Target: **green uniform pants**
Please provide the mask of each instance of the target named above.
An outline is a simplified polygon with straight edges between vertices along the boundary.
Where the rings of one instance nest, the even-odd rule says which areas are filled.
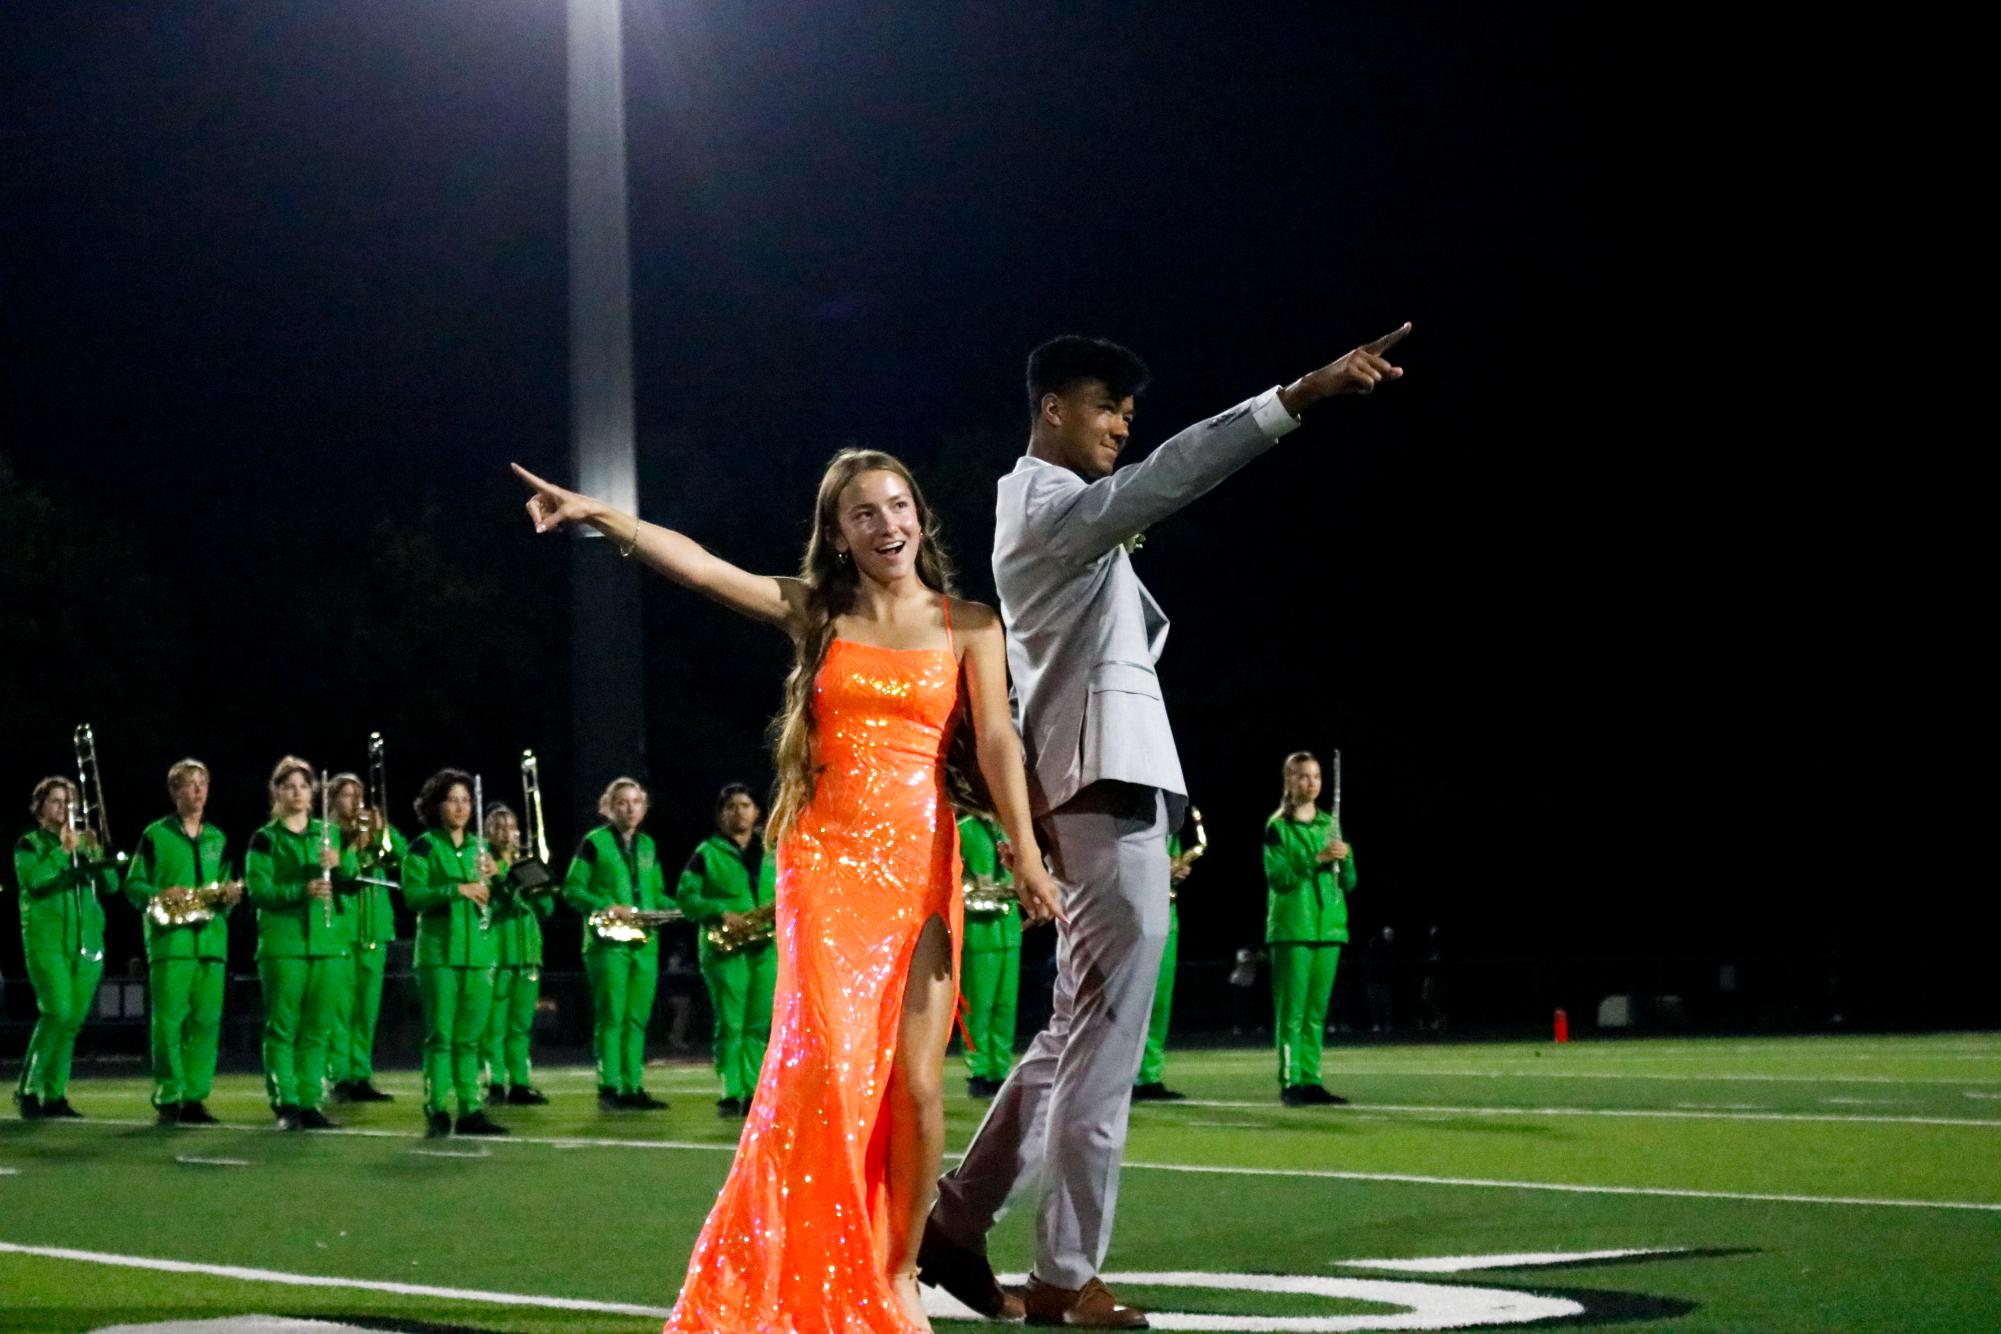
[[[518,1088],[531,1087],[530,1039],[539,993],[539,965],[500,966],[495,970],[492,1001],[483,1048],[483,1067],[490,1085]]]
[[[449,1112],[448,1100],[455,1094],[460,1116],[480,1110],[479,1068],[480,1050],[490,1011],[494,971],[491,965],[476,967],[428,965],[415,969],[423,1011],[424,1029],[422,1060],[425,1113]]]
[[[1178,959],[1178,908],[1171,904],[1168,933],[1153,999],[1148,1030],[1136,1080],[1137,1084],[1162,1083],[1166,1042],[1169,1028]]]
[[[964,1022],[967,1044],[965,1059],[969,1077],[1003,1081],[1011,1068],[1015,1041],[1020,972],[1020,948],[1018,935],[1011,943],[992,949],[966,949],[961,959],[961,989],[965,1003]]]
[[[226,983],[226,963],[219,959],[174,958],[155,961],[149,966],[150,1045],[154,1082],[153,1102],[157,1106],[207,1099],[211,1091],[216,1067]]]
[[[24,962],[37,999],[38,1019],[27,1046],[17,1092],[47,1101],[65,1097],[77,1035],[88,1016],[104,967],[101,954],[93,960],[76,951],[30,950]]]
[[[1342,946],[1332,943],[1272,943],[1270,947],[1274,1004],[1274,1023],[1281,1087],[1320,1085],[1322,1038]]]
[[[262,959],[257,962],[265,1008],[262,1051],[268,1101],[272,1107],[318,1108],[323,1103],[330,1037],[341,994],[351,985],[348,958],[336,957]]]
[[[336,1005],[328,1059],[328,1077],[335,1081],[369,1081],[373,1075],[372,1056],[379,1017],[388,951],[386,944],[370,949],[357,944],[351,953],[349,986],[344,987]]]
[[[705,953],[699,962],[714,1013],[714,1066],[725,1096],[747,1102],[753,1098],[770,1036],[777,961],[775,945],[765,941],[728,955]]]
[[[585,963],[594,1006],[594,1046],[598,1086],[622,1094],[638,1093],[643,1089],[644,1044],[657,986],[657,943],[649,942],[643,945],[615,945],[585,954]]]

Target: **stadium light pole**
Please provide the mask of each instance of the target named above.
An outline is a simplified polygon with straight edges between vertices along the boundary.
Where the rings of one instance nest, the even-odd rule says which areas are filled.
[[[632,374],[627,178],[620,0],[567,0],[567,141],[572,463],[576,487],[631,513],[638,513]],[[570,706],[571,810],[587,826],[592,795],[615,774],[647,779],[639,570],[593,530],[583,529],[571,547],[572,598]]]

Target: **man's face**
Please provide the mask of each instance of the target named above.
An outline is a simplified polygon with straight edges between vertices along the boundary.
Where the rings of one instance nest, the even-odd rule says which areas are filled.
[[[171,794],[178,814],[184,819],[200,818],[205,808],[209,785],[207,773],[197,771],[184,778]]]
[[[759,810],[754,802],[745,792],[732,795],[721,811],[721,825],[726,836],[736,837],[749,833],[755,826]]]
[[[49,831],[59,830],[67,823],[70,805],[70,792],[66,785],[56,784],[46,794],[39,808],[38,817],[42,826]]]
[[[1089,480],[1110,475],[1127,440],[1135,409],[1132,396],[1116,397],[1101,380],[1079,381],[1061,393],[1045,395],[1042,404],[1042,423],[1055,437],[1059,462]]]

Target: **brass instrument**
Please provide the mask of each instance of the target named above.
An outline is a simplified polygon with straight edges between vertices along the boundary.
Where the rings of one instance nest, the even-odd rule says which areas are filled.
[[[364,867],[379,865],[393,854],[393,839],[387,815],[386,748],[380,732],[371,732],[368,744],[368,778],[364,787],[363,804],[364,825],[370,836],[369,846],[361,851]],[[378,819],[381,827],[378,831],[372,827]]]
[[[711,948],[723,954],[733,954],[761,942],[772,939],[775,934],[775,904],[769,904],[742,915],[741,924],[733,928],[719,922],[708,927],[704,934]]]
[[[510,869],[508,883],[519,894],[534,894],[554,891],[556,881],[549,867],[550,857],[542,796],[539,781],[539,762],[531,749],[523,751],[520,765],[523,790],[522,826],[517,836],[519,852]]]
[[[235,891],[240,891],[243,882],[218,880],[198,888],[179,891],[164,891],[150,900],[146,914],[155,925],[165,927],[199,925],[212,919],[216,908]]]
[[[680,909],[634,910],[625,915],[614,915],[614,909],[608,908],[592,912],[587,922],[599,938],[619,942],[645,942],[656,928],[685,919]]]
[[[965,912],[974,914],[1003,915],[1012,910],[1017,902],[1012,887],[1001,885],[990,877],[975,877],[965,886],[963,904]]]
[[[1181,869],[1184,876],[1207,851],[1208,840],[1199,808],[1190,806],[1189,816],[1193,827],[1194,843],[1175,858],[1171,869]],[[1178,881],[1171,875],[1169,892],[1171,901],[1178,899],[1179,887]]]
[[[78,776],[77,803],[72,803],[71,824],[78,834],[78,851],[72,854],[74,863],[80,866],[83,860],[83,844],[95,841],[96,851],[93,860],[103,863],[123,864],[127,859],[125,853],[114,851],[110,835],[92,726],[86,722],[73,731],[73,743]]]

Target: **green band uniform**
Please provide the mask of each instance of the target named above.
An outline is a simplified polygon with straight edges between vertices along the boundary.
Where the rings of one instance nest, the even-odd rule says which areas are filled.
[[[770,1035],[777,968],[776,944],[764,939],[727,954],[709,943],[706,929],[720,923],[725,913],[748,913],[776,902],[776,858],[765,847],[761,834],[753,833],[741,849],[727,836],[715,834],[696,847],[678,881],[676,895],[682,909],[699,930],[698,961],[713,1011],[713,1064],[725,1097],[747,1106],[754,1096]]]
[[[969,1078],[1000,1083],[1010,1072],[1014,1050],[1019,989],[1022,925],[1018,905],[1009,901],[999,911],[977,912],[968,907],[964,915],[961,956],[961,988],[966,1041],[965,1062]],[[999,857],[1000,832],[991,820],[969,814],[958,821],[963,875],[968,884],[986,881],[998,886],[1011,886],[1014,878]]]
[[[226,985],[229,909],[217,906],[208,921],[165,927],[145,916],[144,935],[148,964],[151,1062],[154,1080],[153,1103],[159,1107],[206,1100],[213,1087]],[[177,813],[155,821],[141,833],[125,879],[124,893],[143,913],[161,889],[193,889],[230,878],[224,831],[208,823],[190,837]]]
[[[245,896],[257,911],[256,961],[263,992],[265,1015],[261,1046],[268,1102],[274,1108],[318,1108],[324,1099],[329,1041],[340,996],[349,987],[352,932],[349,901],[358,869],[353,852],[344,853],[333,871],[321,871],[322,822],[313,817],[297,832],[276,818],[252,834],[245,855]],[[324,875],[335,885],[332,899],[311,899],[306,887]],[[341,847],[337,830],[331,846]]]
[[[1271,957],[1275,1035],[1281,1088],[1321,1085],[1322,1038],[1342,946],[1348,941],[1346,896],[1357,884],[1353,846],[1341,862],[1321,864],[1317,858],[1331,835],[1341,837],[1330,813],[1321,810],[1310,821],[1296,821],[1285,811],[1270,817],[1264,837],[1263,860],[1268,890],[1266,937]]]
[[[336,1006],[328,1062],[328,1077],[337,1083],[371,1081],[373,1076],[373,1058],[389,946],[396,938],[395,908],[387,885],[357,884],[349,908],[353,932],[350,980]],[[363,874],[382,879],[393,878],[409,848],[406,839],[392,826],[388,827],[389,851],[357,850],[357,864]]]
[[[492,929],[497,950],[491,1010],[483,1046],[482,1063],[490,1086],[520,1089],[532,1088],[530,1046],[543,960],[543,924],[554,910],[553,886],[534,894],[522,894],[504,874],[493,900]]]
[[[626,1096],[643,1092],[644,1043],[658,981],[658,931],[650,932],[643,942],[612,941],[599,936],[586,920],[583,926],[582,957],[592,993],[594,1044],[598,1090]],[[600,909],[622,904],[644,912],[673,908],[652,838],[637,830],[628,843],[607,824],[586,834],[569,866],[561,889],[564,901],[586,918]]]
[[[105,914],[98,895],[117,892],[118,880],[115,864],[77,859],[63,849],[60,835],[38,827],[19,838],[14,853],[14,871],[19,890],[24,963],[36,997],[38,1017],[25,1053],[16,1098],[35,1097],[46,1103],[65,1097],[76,1039],[87,1017],[104,967]]]
[[[1139,1085],[1157,1084],[1163,1081],[1165,1050],[1170,1022],[1178,959],[1178,888],[1170,880],[1169,927],[1151,1010],[1148,1030],[1135,1083]],[[1184,850],[1177,834],[1168,837],[1169,860],[1179,858]]]
[[[490,1008],[497,951],[488,914],[458,891],[461,885],[481,883],[480,858],[483,840],[466,832],[456,845],[449,831],[438,829],[424,833],[410,843],[403,860],[401,882],[405,900],[417,915],[413,962],[423,1011],[424,1037],[422,1048],[424,1110],[428,1116],[451,1111],[447,1101],[455,1096],[459,1116],[480,1112],[479,1059]]]

